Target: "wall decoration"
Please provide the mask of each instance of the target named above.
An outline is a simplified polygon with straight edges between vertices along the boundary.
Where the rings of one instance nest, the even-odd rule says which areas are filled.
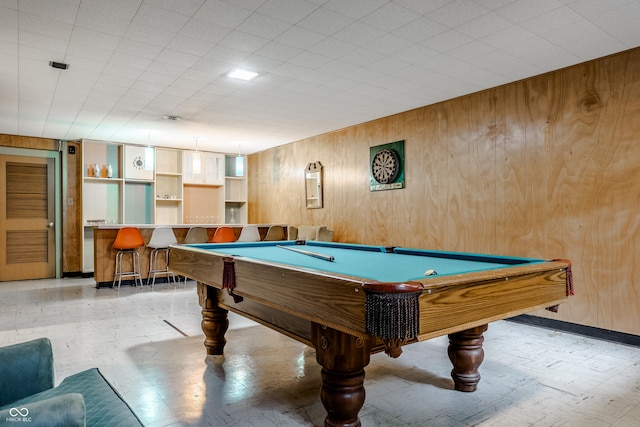
[[[323,167],[320,161],[308,163],[305,169],[305,189],[306,205],[307,209],[317,209],[323,207],[322,176],[322,171]]]
[[[405,187],[404,159],[404,140],[376,146],[370,148],[370,191],[376,191],[397,189],[401,189]]]
[[[149,147],[126,145],[124,148],[125,152],[124,159],[125,178],[130,179],[153,180],[154,164],[154,155],[153,148]]]

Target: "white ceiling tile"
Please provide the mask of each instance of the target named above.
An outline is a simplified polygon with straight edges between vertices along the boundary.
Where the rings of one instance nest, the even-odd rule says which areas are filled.
[[[490,12],[455,28],[459,32],[475,39],[482,38],[500,31],[504,30],[513,26],[513,22],[494,12]]]
[[[341,56],[341,61],[361,67],[364,66],[368,66],[374,62],[382,60],[386,56],[384,55],[365,48],[359,48],[352,51],[347,55]]]
[[[82,0],[81,2],[80,9],[87,8],[105,15],[108,15],[113,17],[117,17],[123,20],[129,21],[132,19],[142,3],[142,0],[111,0],[107,1],[103,0]]]
[[[233,28],[239,25],[252,14],[252,10],[237,6],[237,1],[232,4],[227,3],[217,0],[207,0],[202,6],[193,16],[211,23],[222,25]]]
[[[68,41],[66,40],[50,37],[40,34],[27,31],[20,31],[19,45],[21,49],[28,47],[44,50],[49,52],[51,58],[63,58],[67,49]]]
[[[463,45],[470,43],[473,39],[455,30],[448,30],[422,42],[423,45],[431,49],[441,52],[445,52]]]
[[[177,33],[186,23],[189,18],[182,14],[157,7],[147,2],[143,2],[132,21],[132,25],[140,25],[149,27],[162,29],[171,33]]]
[[[626,49],[626,46],[619,41],[589,22],[583,21],[578,21],[574,23],[544,34],[544,38],[555,45],[585,60],[599,57],[605,55],[604,52],[621,51]]]
[[[15,10],[0,7],[0,40],[17,43],[18,37],[18,12]]]
[[[316,10],[320,6],[303,0],[267,0],[264,4],[259,7],[258,11],[263,14],[292,24],[295,24]]]
[[[36,33],[64,40],[69,38],[73,28],[72,24],[51,20],[41,16],[26,14],[28,13],[21,13],[18,19],[19,21],[20,31],[24,31]]]
[[[420,17],[414,12],[393,3],[387,3],[361,19],[361,21],[377,28],[387,31],[392,31],[410,23]]]
[[[450,28],[435,21],[434,21],[428,17],[420,17],[415,20],[393,31],[394,34],[412,42],[420,42],[447,31]]]
[[[246,53],[254,53],[266,45],[269,41],[269,39],[234,30],[220,42],[220,45],[234,50]]]
[[[116,52],[114,52],[114,57],[116,57],[118,53],[135,56],[148,59],[153,59],[158,56],[164,47],[160,45],[151,44],[136,40],[128,39],[125,38],[120,41]]]
[[[583,19],[578,14],[568,7],[562,7],[548,12],[546,12],[532,19],[520,22],[522,26],[533,33],[543,35],[546,33],[569,26]]]
[[[383,36],[385,32],[372,26],[357,21],[334,34],[332,37],[336,39],[360,46],[364,45]]]
[[[201,7],[205,0],[182,0],[178,1],[172,0],[145,0],[146,3],[149,3],[160,8],[168,10],[182,14],[182,15],[191,16]]]
[[[182,27],[177,36],[184,36],[195,39],[199,39],[207,43],[212,44],[218,43],[232,31],[232,28],[222,25],[213,25],[209,22],[199,19],[191,19]]]
[[[286,61],[291,58],[300,54],[303,50],[295,47],[274,41],[271,41],[264,46],[256,52],[259,55],[275,60],[282,61]]]
[[[130,20],[121,16],[109,14],[98,10],[86,7],[85,8],[83,3],[79,10],[75,25],[82,28],[86,28],[91,30],[113,35],[120,36],[125,33],[130,24]],[[106,4],[110,2],[102,2]]]
[[[94,46],[106,49],[116,49],[120,41],[120,37],[102,32],[96,31],[92,29],[80,27],[75,27],[71,37],[70,43],[80,43],[91,46]]]
[[[68,24],[73,24],[75,20],[75,16],[80,2],[79,0],[31,0],[27,1],[20,1],[19,6],[21,13],[25,13],[41,17],[48,20],[51,20]]]
[[[396,52],[405,48],[406,44],[406,40],[391,33],[388,33],[383,36],[365,45],[365,47],[374,51],[380,53],[384,55],[391,55]]]
[[[324,7],[354,19],[360,19],[365,16],[384,6],[388,2],[384,0],[352,0],[348,1],[340,0],[331,0],[325,3]]]
[[[500,50],[516,45],[533,38],[536,35],[524,28],[519,26],[512,26],[482,38],[481,41]]]
[[[454,28],[472,20],[476,19],[489,12],[490,10],[472,0],[455,0],[430,13],[429,16],[431,19],[449,27]]]
[[[381,73],[386,74],[393,74],[401,69],[406,68],[409,64],[403,61],[390,57],[383,57],[383,58],[368,65],[372,68]]]
[[[345,28],[353,23],[353,19],[352,19],[323,7],[316,10],[297,24],[296,25],[308,30],[327,36],[330,36]]]
[[[170,49],[198,56],[200,57],[206,55],[211,49],[211,43],[201,39],[197,39],[190,37],[178,35],[172,39],[167,46],[168,49]]]
[[[164,47],[168,44],[175,35],[174,33],[164,31],[162,28],[151,27],[140,24],[129,26],[124,35],[125,38],[144,43],[157,46]]]
[[[393,57],[408,63],[417,64],[429,59],[429,58],[439,54],[439,52],[433,49],[427,47],[423,45],[415,43],[405,47],[402,49],[392,54]]]
[[[479,56],[487,55],[496,49],[480,41],[474,41],[466,44],[453,49],[450,49],[447,54],[460,60],[469,62],[475,58]]]
[[[106,49],[94,46],[91,46],[80,43],[74,43],[68,46],[67,53],[68,55],[77,56],[87,59],[101,62],[106,63],[111,57],[113,53],[113,49]]]
[[[309,51],[322,55],[333,58],[338,58],[346,55],[356,49],[356,46],[336,39],[330,38],[326,38],[326,39],[310,48]]]
[[[318,43],[324,39],[324,36],[316,32],[296,26],[293,26],[276,38],[277,42],[303,49],[308,48]]]
[[[516,23],[518,23],[535,18],[535,17],[563,6],[561,2],[557,0],[517,0],[496,10],[497,13]]]
[[[289,28],[289,24],[281,20],[277,19],[258,13],[253,13],[241,24],[236,27],[237,30],[267,39],[271,40],[283,33]]]
[[[324,65],[332,61],[332,59],[323,55],[322,55],[307,51],[302,53],[295,57],[290,59],[288,62],[292,64],[307,68],[311,70],[315,70]]]

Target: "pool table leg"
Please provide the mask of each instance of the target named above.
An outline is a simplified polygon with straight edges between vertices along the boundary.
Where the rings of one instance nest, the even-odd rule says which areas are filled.
[[[312,342],[316,350],[316,358],[321,367],[322,386],[320,392],[321,400],[327,412],[325,427],[357,427],[361,425],[358,414],[364,403],[365,398],[364,379],[365,375],[364,368],[370,362],[371,345],[370,340],[359,338],[312,322]]]
[[[202,317],[201,326],[205,336],[204,344],[208,354],[213,355],[222,355],[226,343],[225,334],[229,326],[228,317],[228,310],[218,307],[218,294],[219,290],[211,286],[198,282],[197,284],[199,303],[202,309]]]
[[[484,339],[483,334],[489,326],[485,324],[477,327],[448,335],[450,343],[448,349],[448,355],[453,365],[453,369],[451,375],[454,381],[454,386],[455,390],[466,392],[471,392],[475,391],[480,380],[480,376],[478,369],[482,362],[484,357],[484,351],[482,347]]]

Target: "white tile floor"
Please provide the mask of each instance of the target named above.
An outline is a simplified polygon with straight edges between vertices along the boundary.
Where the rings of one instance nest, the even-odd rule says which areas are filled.
[[[154,289],[123,286],[119,292],[108,288],[96,289],[91,278],[0,283],[0,346],[47,335],[53,341],[57,380],[89,367],[99,367],[126,399],[148,427],[173,426],[322,426],[325,414],[318,395],[320,380],[314,350],[271,330],[231,314],[225,356],[206,356],[194,281],[186,285],[158,284]],[[366,371],[366,400],[360,415],[363,426],[640,426],[640,348],[627,346],[509,322],[494,322],[485,335],[485,359],[480,369],[483,377],[475,394],[453,391],[445,337],[405,347],[402,357],[393,360],[382,354],[374,355]]]

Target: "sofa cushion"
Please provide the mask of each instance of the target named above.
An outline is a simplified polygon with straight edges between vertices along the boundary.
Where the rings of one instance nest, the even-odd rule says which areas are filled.
[[[86,426],[132,427],[143,425],[122,397],[104,377],[96,367],[65,378],[57,387],[44,391],[12,403],[10,407],[20,407],[32,402],[70,393],[81,393],[84,399],[86,410]]]
[[[30,341],[0,348],[0,407],[27,396],[52,388],[54,384],[53,356],[50,341],[45,337]]]

